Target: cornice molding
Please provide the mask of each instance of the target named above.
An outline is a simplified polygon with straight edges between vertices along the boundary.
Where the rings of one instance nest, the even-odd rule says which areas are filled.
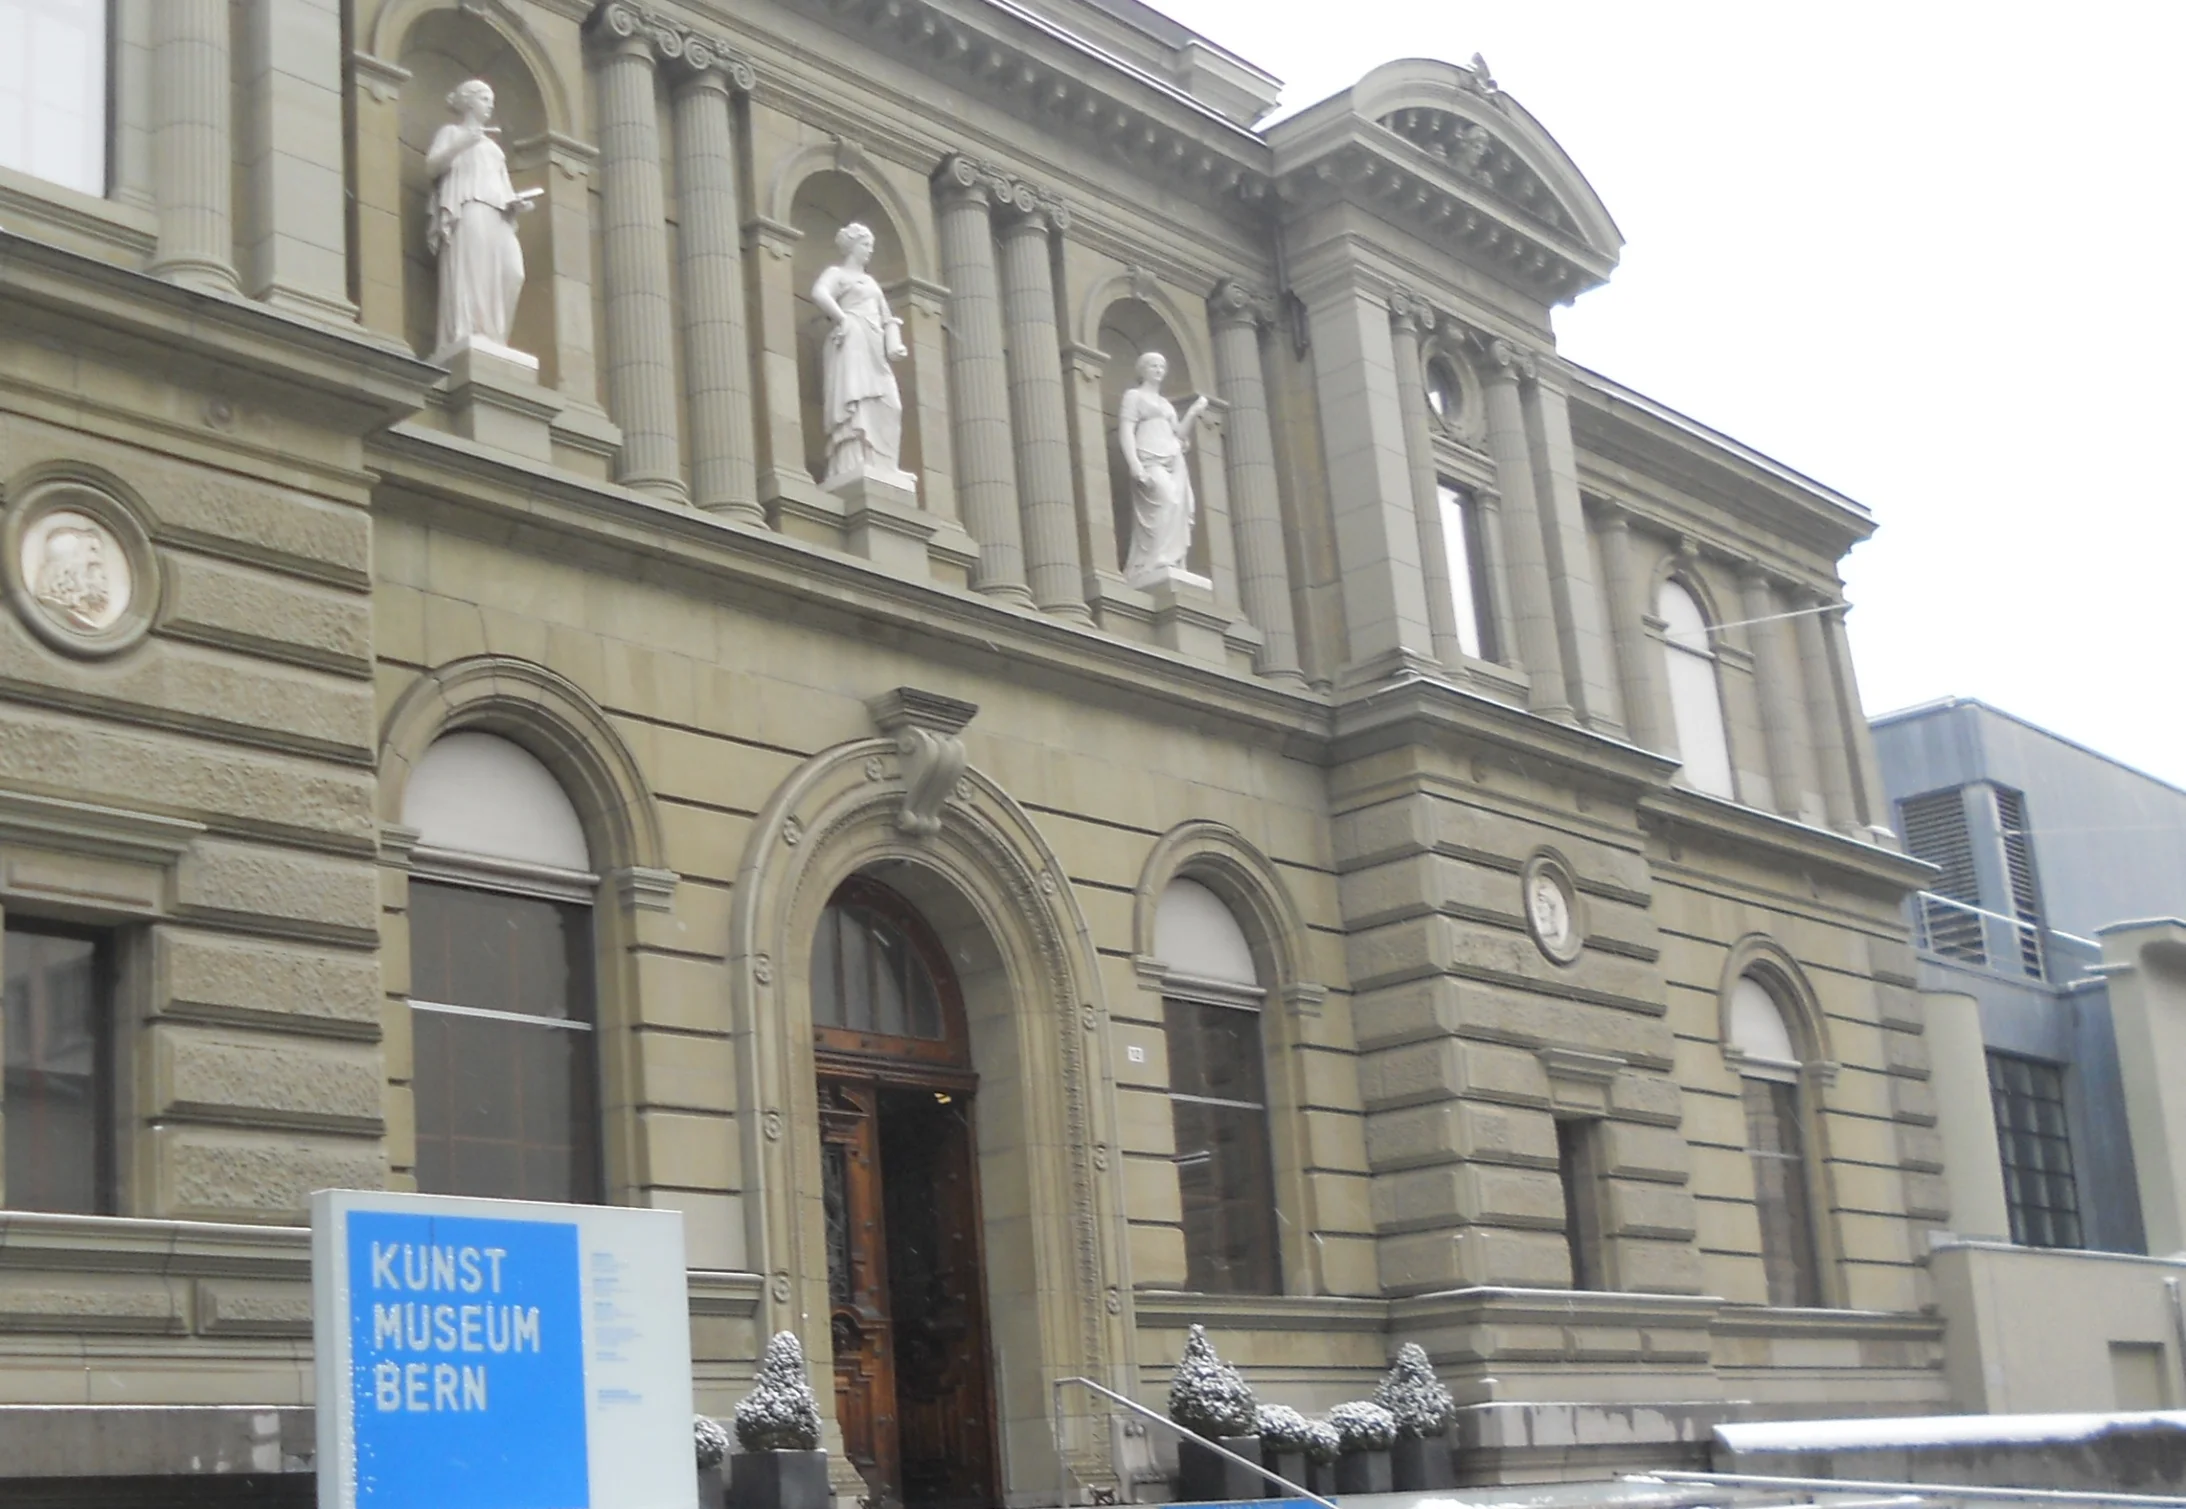
[[[1639,803],[1640,826],[1656,836],[1681,844],[1698,842],[1713,848],[1734,847],[1762,855],[1778,870],[1823,870],[1838,878],[1860,881],[1894,896],[1926,886],[1937,872],[1932,864],[1846,835],[1679,786],[1664,785],[1643,794]]]

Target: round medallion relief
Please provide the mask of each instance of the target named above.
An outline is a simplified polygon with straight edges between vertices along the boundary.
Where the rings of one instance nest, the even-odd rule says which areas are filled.
[[[133,645],[149,627],[157,594],[157,563],[150,541],[132,513],[111,497],[79,481],[57,481],[34,486],[8,508],[4,561],[8,592],[25,623],[53,646],[76,655],[107,655]]]
[[[1529,931],[1545,956],[1558,964],[1567,964],[1576,959],[1583,947],[1584,933],[1579,897],[1568,869],[1559,857],[1541,852],[1527,861],[1521,879],[1524,910]]]

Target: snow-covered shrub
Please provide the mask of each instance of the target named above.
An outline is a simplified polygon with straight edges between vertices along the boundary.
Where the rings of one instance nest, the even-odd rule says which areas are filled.
[[[718,1466],[728,1454],[730,1442],[728,1434],[716,1420],[702,1416],[695,1416],[693,1421],[696,1464],[700,1469]]]
[[[1308,1461],[1316,1464],[1325,1465],[1335,1461],[1342,1449],[1341,1439],[1335,1427],[1324,1419],[1306,1419],[1306,1429],[1302,1449]]]
[[[1171,1420],[1203,1437],[1215,1438],[1247,1435],[1255,1429],[1256,1399],[1236,1368],[1219,1360],[1202,1325],[1194,1324],[1171,1384],[1168,1407]]]
[[[1255,1432],[1262,1443],[1263,1458],[1279,1452],[1304,1450],[1310,1423],[1302,1413],[1288,1406],[1277,1404],[1262,1404],[1257,1407]]]
[[[1386,1450],[1394,1444],[1397,1434],[1396,1420],[1389,1410],[1371,1401],[1353,1401],[1337,1405],[1328,1414],[1328,1423],[1338,1435],[1340,1452]]]
[[[1399,1437],[1429,1439],[1445,1434],[1455,1405],[1451,1394],[1439,1382],[1423,1349],[1415,1343],[1404,1343],[1373,1399],[1393,1416]]]
[[[802,1348],[795,1334],[782,1330],[769,1341],[754,1380],[754,1387],[735,1408],[735,1435],[746,1451],[818,1449],[821,1422],[816,1400],[809,1385]]]

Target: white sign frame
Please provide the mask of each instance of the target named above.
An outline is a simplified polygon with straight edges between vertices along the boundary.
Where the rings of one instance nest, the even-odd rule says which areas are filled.
[[[688,1296],[682,1214],[673,1210],[463,1198],[377,1191],[323,1190],[311,1198],[318,1509],[638,1509],[699,1509],[694,1448]],[[357,1376],[351,1218],[413,1217],[413,1223],[366,1220],[360,1242],[376,1228],[411,1230],[415,1219],[532,1224],[543,1244],[559,1253],[560,1228],[574,1236],[580,1330],[587,1503],[532,1501],[492,1491],[452,1495],[445,1480],[428,1497],[397,1490],[359,1492]],[[461,1347],[449,1345],[451,1315],[439,1313],[440,1356],[476,1355],[460,1392],[411,1363],[406,1395],[399,1371],[391,1406],[385,1380],[364,1401],[367,1409],[473,1408],[490,1414],[484,1322],[461,1334]],[[474,1248],[464,1258],[462,1290],[499,1289],[500,1259],[481,1262]],[[362,1277],[367,1287],[402,1280],[395,1255],[376,1247]],[[512,1409],[505,1424],[479,1425],[479,1431],[524,1430],[522,1413]],[[376,1434],[401,1435],[399,1419],[372,1421]],[[382,1330],[364,1341],[372,1356],[390,1343]],[[535,1353],[540,1316],[535,1306],[528,1317]],[[429,1272],[415,1250],[412,1278]],[[567,1388],[566,1365],[548,1381]],[[412,1308],[449,1313],[446,1303]],[[565,1277],[558,1263],[548,1279]]]

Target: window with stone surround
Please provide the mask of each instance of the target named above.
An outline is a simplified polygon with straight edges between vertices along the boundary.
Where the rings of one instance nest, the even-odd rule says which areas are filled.
[[[1600,1119],[1559,1117],[1556,1122],[1558,1169],[1564,1201],[1565,1237],[1571,1270],[1570,1288],[1584,1291],[1609,1289],[1603,1229],[1603,1191]]]
[[[93,196],[105,195],[108,175],[109,0],[0,0],[0,96],[0,165]]]
[[[1730,1003],[1730,1042],[1739,1052],[1738,1064],[1768,1304],[1781,1307],[1813,1307],[1824,1303],[1809,1167],[1809,1152],[1802,1092],[1802,1056],[1776,992],[1757,973],[1747,973],[1734,982]]]
[[[1487,559],[1478,504],[1470,489],[1443,479],[1437,487],[1457,635],[1464,654],[1476,660],[1501,661],[1503,648],[1496,642],[1490,587],[1485,575]]]
[[[1657,593],[1656,611],[1663,624],[1665,668],[1683,777],[1694,789],[1733,800],[1736,793],[1709,621],[1696,595],[1675,579],[1663,581]]]
[[[10,918],[0,943],[0,969],[4,969],[4,1086],[0,1086],[0,1128],[5,1140],[4,1203],[9,1209],[100,1214],[115,1211],[112,941],[108,934]]]
[[[404,800],[404,823],[420,832],[408,888],[417,1180],[421,1192],[579,1202],[601,1199],[592,903],[597,886],[582,825],[565,791],[541,762],[513,742],[483,733],[455,733],[434,742],[412,776]]]
[[[1178,878],[1162,894],[1156,921],[1156,951],[1167,967],[1163,988],[1177,1169],[1181,1197],[1189,1289],[1212,1293],[1276,1294],[1282,1287],[1261,1016],[1265,993],[1244,932],[1226,905],[1207,886]]]

